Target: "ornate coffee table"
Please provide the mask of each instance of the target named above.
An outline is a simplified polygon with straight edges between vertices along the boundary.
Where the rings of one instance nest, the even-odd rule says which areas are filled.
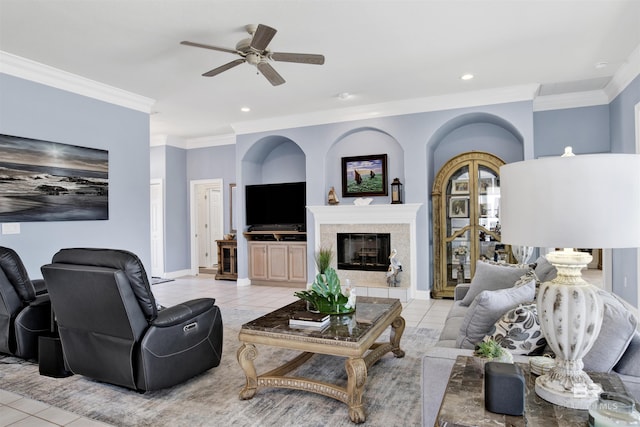
[[[306,309],[306,302],[300,300],[272,312],[243,325],[239,334],[239,339],[242,343],[237,353],[237,358],[246,376],[246,384],[240,393],[240,399],[251,399],[256,393],[258,388],[274,387],[301,390],[321,394],[348,404],[350,420],[356,423],[364,422],[366,418],[362,397],[368,369],[385,354],[390,351],[399,358],[404,356],[404,351],[400,349],[400,340],[405,327],[405,320],[401,317],[402,305],[398,299],[366,297],[358,297],[355,314],[332,316],[330,325],[323,330],[290,328],[288,321],[290,313]],[[311,379],[285,376],[308,360],[316,353],[346,357],[345,366],[348,379],[346,388],[325,382]],[[302,351],[300,355],[271,371],[258,376],[253,362],[258,353],[255,344],[260,344]],[[391,326],[389,342],[375,342],[389,326]]]

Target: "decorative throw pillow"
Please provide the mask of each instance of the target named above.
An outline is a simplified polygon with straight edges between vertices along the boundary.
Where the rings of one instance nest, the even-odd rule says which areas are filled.
[[[621,374],[637,377],[640,377],[640,333],[636,331],[629,345],[619,361],[615,366],[614,371]]]
[[[494,291],[482,291],[473,301],[466,313],[459,332],[456,342],[457,348],[464,348],[473,349],[476,343],[480,342],[493,326],[505,312],[519,305],[532,300],[535,293],[535,280],[532,280],[522,285]]]
[[[484,337],[484,341],[492,339],[515,355],[538,355],[542,353],[546,345],[546,340],[543,335],[537,314],[536,304],[532,303],[521,305],[508,311],[493,325],[488,334]]]
[[[513,287],[515,282],[522,276],[529,271],[529,267],[507,264],[494,264],[478,260],[476,264],[475,274],[470,285],[469,290],[461,302],[462,305],[469,306],[477,296],[483,291],[487,290],[491,291]]]
[[[536,266],[535,268],[535,272],[538,277],[540,282],[542,283],[553,280],[557,275],[557,269],[543,256],[539,256],[535,262]]]
[[[614,294],[602,290],[598,290],[598,295],[604,303],[604,310],[602,326],[599,334],[594,344],[587,354],[583,357],[584,371],[604,372],[610,372],[625,352],[636,331],[637,323],[637,319]]]

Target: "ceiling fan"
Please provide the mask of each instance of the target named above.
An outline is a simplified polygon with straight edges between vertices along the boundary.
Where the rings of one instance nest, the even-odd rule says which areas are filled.
[[[320,65],[324,64],[324,55],[314,54],[271,52],[268,48],[268,46],[278,30],[262,24],[258,25],[246,25],[245,28],[252,37],[244,39],[237,43],[235,49],[230,49],[199,43],[187,41],[182,41],[181,44],[185,45],[230,53],[239,55],[241,58],[235,60],[206,72],[201,76],[211,77],[219,74],[236,66],[246,62],[257,67],[258,71],[274,86],[286,83],[283,77],[271,66],[270,61],[277,61]]]

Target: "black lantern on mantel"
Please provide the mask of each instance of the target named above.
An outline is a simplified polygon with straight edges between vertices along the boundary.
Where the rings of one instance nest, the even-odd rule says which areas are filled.
[[[403,188],[403,184],[401,183],[397,177],[396,177],[391,184],[391,204],[402,204],[403,202],[403,196],[402,192]]]

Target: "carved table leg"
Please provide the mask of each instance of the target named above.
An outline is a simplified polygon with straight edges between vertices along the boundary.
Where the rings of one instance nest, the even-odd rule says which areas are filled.
[[[245,400],[251,399],[256,394],[257,388],[257,373],[253,361],[257,356],[257,348],[252,344],[244,344],[237,350],[237,359],[246,376],[246,384],[240,393],[240,399]]]
[[[367,376],[367,369],[365,361],[361,358],[348,358],[345,363],[345,367],[348,375],[347,390],[349,410],[349,415],[352,422],[357,423],[361,423],[365,421],[366,417],[362,400],[363,391]]]
[[[392,346],[392,351],[396,357],[400,358],[404,357],[405,353],[404,351],[400,349],[400,341],[405,328],[405,321],[403,317],[399,316],[391,323],[392,328],[390,332],[390,342]]]

